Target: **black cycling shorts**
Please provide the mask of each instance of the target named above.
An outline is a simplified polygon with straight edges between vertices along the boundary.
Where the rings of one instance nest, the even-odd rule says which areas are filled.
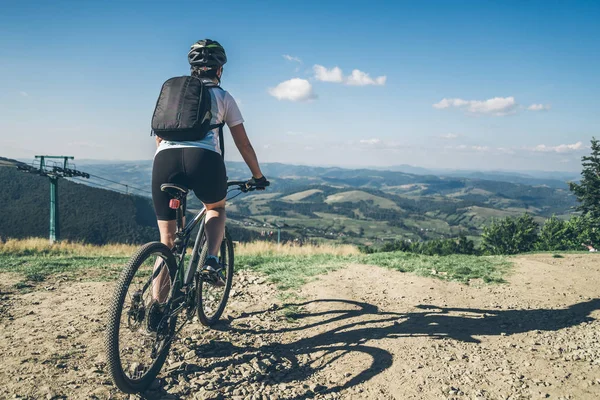
[[[153,164],[152,177],[152,195],[155,212],[158,220],[164,220],[168,221],[176,219],[176,211],[169,208],[170,196],[160,190],[160,186],[165,183],[174,183],[182,185],[193,191],[200,201],[206,204],[216,203],[224,199],[227,192],[227,180],[225,164],[221,155],[214,151],[194,147],[190,148],[174,148],[162,150],[155,155]]]

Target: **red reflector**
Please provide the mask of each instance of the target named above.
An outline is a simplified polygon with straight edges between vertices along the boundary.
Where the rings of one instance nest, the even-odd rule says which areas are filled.
[[[180,206],[180,201],[177,199],[171,199],[169,205],[170,208],[173,209],[178,209]]]

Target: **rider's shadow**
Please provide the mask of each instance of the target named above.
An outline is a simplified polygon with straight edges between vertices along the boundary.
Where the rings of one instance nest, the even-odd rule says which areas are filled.
[[[321,332],[299,338],[289,343],[274,343],[264,346],[239,346],[233,342],[221,342],[216,353],[210,344],[196,347],[197,353],[208,358],[215,356],[222,357],[236,353],[243,356],[236,359],[227,358],[213,363],[207,369],[247,363],[256,353],[269,354],[288,361],[289,374],[278,372],[278,382],[303,381],[344,355],[350,353],[363,353],[371,358],[370,364],[361,365],[362,371],[349,378],[346,382],[323,388],[318,393],[334,393],[360,384],[383,372],[392,365],[393,357],[388,351],[376,346],[376,340],[410,336],[426,336],[437,339],[446,338],[472,343],[479,343],[477,336],[508,335],[532,331],[555,331],[595,320],[589,316],[594,310],[600,310],[600,298],[576,304],[564,309],[499,310],[493,309],[447,308],[431,305],[420,305],[416,307],[423,311],[404,313],[380,311],[376,306],[363,302],[329,299],[287,305],[292,306],[318,305],[324,303],[340,303],[344,307],[334,310],[300,313],[291,316],[298,322],[280,329],[244,328],[245,324],[226,322],[220,324],[215,329],[225,331],[234,336],[279,334],[306,331],[314,328]],[[301,362],[301,355],[323,354],[320,363]],[[222,387],[241,387],[245,380],[222,382]],[[238,318],[238,323],[255,314],[263,314],[271,311],[261,311]],[[305,398],[310,396],[302,395],[288,398]],[[327,325],[333,325],[329,329],[322,331]]]

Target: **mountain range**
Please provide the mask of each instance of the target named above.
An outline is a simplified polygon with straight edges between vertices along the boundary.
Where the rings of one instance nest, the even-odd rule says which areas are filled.
[[[482,228],[493,219],[530,213],[540,222],[553,215],[568,218],[576,201],[569,191],[566,180],[568,172],[555,178],[522,173],[462,171],[464,176],[453,176],[457,171],[448,171],[443,175],[411,173],[408,165],[394,168],[403,170],[355,169],[307,166],[268,163],[261,166],[264,173],[273,183],[268,192],[242,195],[232,200],[228,207],[229,224],[237,229],[238,235],[246,238],[271,237],[272,231],[280,229],[283,239],[318,240],[330,240],[360,244],[396,239],[425,240],[433,238],[452,237],[461,234],[476,238],[481,234]],[[60,187],[72,188],[68,184],[83,183],[87,189],[72,190],[85,197],[110,190],[119,192],[111,204],[131,204],[131,198],[137,199],[127,213],[139,216],[146,227],[152,226],[154,217],[149,199],[152,162],[146,161],[107,162],[84,160],[77,162],[77,168],[90,174],[90,179],[75,178]],[[243,162],[227,162],[229,179],[244,179],[249,177],[249,171]],[[27,202],[30,213],[47,206],[47,186],[44,195],[36,195],[36,201]],[[105,203],[87,207],[101,215],[106,207]],[[25,186],[13,188],[23,199],[29,196]],[[188,206],[192,211],[202,206],[192,195]],[[10,179],[5,172],[0,179],[24,180],[25,174],[14,175]],[[142,238],[132,235],[131,242]],[[92,193],[88,186],[96,187]],[[84,237],[88,241],[95,241],[89,237]]]

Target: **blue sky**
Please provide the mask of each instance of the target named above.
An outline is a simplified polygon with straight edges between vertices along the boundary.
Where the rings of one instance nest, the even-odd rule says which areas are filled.
[[[207,37],[220,41],[229,54],[222,85],[239,101],[250,137],[262,161],[345,166],[384,166],[406,164],[435,168],[577,170],[592,136],[599,136],[600,117],[596,107],[600,83],[600,2],[590,1],[427,1],[420,2],[288,1],[227,1],[195,2],[89,1],[3,1],[0,26],[0,156],[28,158],[41,153],[74,155],[78,159],[151,159],[154,144],[149,135],[150,118],[162,81],[188,72],[186,54],[193,41]],[[229,140],[227,159],[241,159]]]

